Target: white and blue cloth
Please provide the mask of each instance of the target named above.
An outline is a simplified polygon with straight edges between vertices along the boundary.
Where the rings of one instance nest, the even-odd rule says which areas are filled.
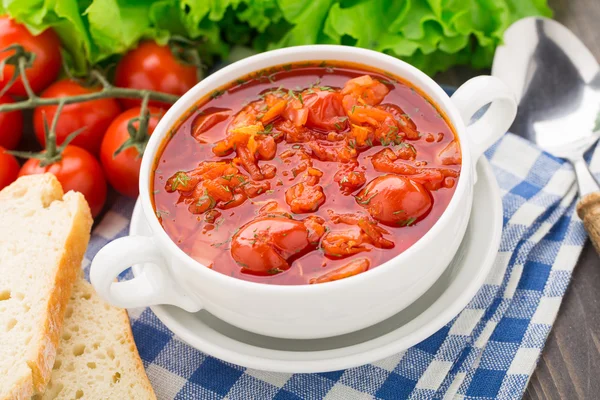
[[[327,373],[305,374],[272,373],[244,368],[211,357],[185,344],[164,326],[150,309],[130,310],[133,333],[147,373],[159,399],[266,399],[281,400],[304,399],[501,399],[516,399],[521,398],[551,329],[586,237],[582,224],[574,212],[577,196],[577,188],[573,169],[568,163],[543,152],[530,143],[508,133],[486,153],[501,189],[504,212],[504,226],[501,244],[492,272],[481,289],[461,313],[432,336],[415,346],[381,361],[355,368]],[[134,201],[119,198],[94,231],[84,265],[86,269],[97,251],[110,240],[127,234]],[[592,170],[600,173],[600,155],[591,159]]]

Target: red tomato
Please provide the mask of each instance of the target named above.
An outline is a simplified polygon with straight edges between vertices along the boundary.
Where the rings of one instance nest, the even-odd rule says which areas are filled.
[[[98,154],[104,133],[113,120],[121,111],[118,100],[109,98],[65,105],[59,118],[56,130],[58,145],[62,144],[69,135],[80,128],[86,127],[71,143],[87,150],[94,155]],[[71,96],[92,93],[98,90],[84,87],[73,81],[66,79],[55,82],[42,93],[41,97],[54,97]],[[45,147],[45,141],[43,120],[44,114],[50,126],[58,106],[45,106],[34,109],[34,128],[37,139],[41,145]]]
[[[139,44],[137,48],[126,54],[117,65],[115,75],[115,85],[121,87],[152,90],[180,96],[193,87],[198,82],[196,66],[186,65],[177,60],[168,47],[159,45],[152,41],[147,41]],[[122,105],[127,109],[141,104],[141,100],[131,99],[120,99]],[[170,104],[153,101],[149,104],[168,108]]]
[[[140,107],[136,107],[128,110],[116,117],[108,128],[101,145],[100,154],[100,160],[108,182],[120,193],[133,198],[137,197],[139,193],[139,173],[141,162],[141,156],[135,147],[130,147],[122,151],[115,158],[114,153],[130,136],[127,129],[128,124],[130,120],[139,116],[140,112]],[[149,107],[149,111],[151,115],[148,126],[148,133],[152,134],[163,113],[161,109],[153,107]]]
[[[62,186],[65,192],[72,190],[82,193],[89,204],[93,217],[96,217],[101,211],[106,200],[107,188],[106,183],[102,169],[98,162],[90,153],[83,149],[72,145],[67,145],[62,154],[62,160],[53,164],[44,167],[40,166],[40,160],[36,159],[29,159],[22,167],[18,176],[40,174],[49,172],[55,175]]]
[[[21,138],[23,129],[23,119],[22,112],[17,110],[18,111],[4,112],[0,113],[0,145],[8,150],[12,150],[16,148]],[[14,102],[12,98],[7,95],[0,96],[0,104],[8,104]]]
[[[309,110],[307,118],[307,126],[328,131],[336,130],[341,131],[346,129],[348,123],[345,111],[342,105],[342,97],[339,92],[321,91],[319,90],[305,96],[304,103]]]
[[[231,255],[244,272],[265,275],[277,274],[290,268],[291,261],[314,249],[318,245],[319,241],[325,230],[322,224],[322,220],[307,219],[303,221],[298,221],[282,217],[269,217],[262,219],[254,220],[243,226],[232,238]]]
[[[4,148],[0,146],[0,190],[7,186],[16,180],[18,176],[19,172],[19,165],[16,159],[11,155],[5,152]]]
[[[377,177],[367,184],[364,189],[359,192],[355,199],[362,206],[366,208],[373,218],[382,223],[391,226],[409,226],[422,218],[428,214],[432,206],[433,202],[431,194],[423,185],[405,177],[390,174]]]
[[[45,88],[56,79],[61,68],[60,40],[52,30],[48,29],[37,36],[33,36],[24,26],[17,23],[8,17],[0,17],[0,49],[3,49],[13,44],[20,44],[28,51],[35,53],[35,59],[32,67],[26,70],[26,75],[33,91],[37,93]],[[19,76],[7,93],[25,97],[26,91]],[[10,65],[4,67],[2,76],[0,79],[0,87],[4,87],[13,75],[14,67]],[[0,59],[4,59],[13,54],[12,50],[1,54]]]

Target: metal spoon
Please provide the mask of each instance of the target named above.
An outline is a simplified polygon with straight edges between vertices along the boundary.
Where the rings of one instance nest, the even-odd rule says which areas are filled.
[[[509,27],[504,36],[504,44],[497,49],[491,74],[503,80],[514,92],[519,100],[519,110],[511,131],[535,143],[544,150],[560,158],[569,160],[574,166],[581,198],[577,206],[577,211],[596,249],[600,254],[600,187],[588,168],[583,155],[600,137],[596,122],[600,116],[600,66],[589,50],[570,30],[553,20],[535,17],[519,20]]]

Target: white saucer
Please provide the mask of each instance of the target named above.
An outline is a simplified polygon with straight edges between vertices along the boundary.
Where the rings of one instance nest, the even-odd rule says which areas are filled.
[[[152,306],[152,310],[163,323],[185,342],[203,352],[228,362],[251,368],[277,372],[308,373],[339,370],[371,363],[400,352],[424,340],[453,319],[475,295],[492,268],[500,242],[502,227],[502,207],[499,189],[489,163],[483,158],[477,165],[478,181],[475,186],[473,210],[465,236],[457,254],[449,267],[431,289],[407,308],[381,323],[353,333],[326,339],[302,340],[279,339],[251,333],[223,322],[206,311],[190,313],[173,306]],[[151,235],[146,223],[138,200],[133,212],[130,230],[130,235]],[[143,265],[135,265],[132,270],[136,275],[142,271]]]

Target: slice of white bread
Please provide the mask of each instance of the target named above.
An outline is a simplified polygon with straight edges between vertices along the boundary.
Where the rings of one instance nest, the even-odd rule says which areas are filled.
[[[134,399],[139,400],[156,399],[136,348],[126,311],[109,305],[98,296],[91,285],[83,279],[79,279],[75,284],[67,309],[58,351],[51,378],[44,394],[35,398],[44,400],[65,399]]]
[[[65,309],[81,267],[81,263],[89,240],[92,220],[88,204],[80,193],[70,192],[64,195],[60,184],[52,174],[24,176],[0,192],[0,399],[28,399],[34,394],[44,390],[51,374],[63,321]]]

